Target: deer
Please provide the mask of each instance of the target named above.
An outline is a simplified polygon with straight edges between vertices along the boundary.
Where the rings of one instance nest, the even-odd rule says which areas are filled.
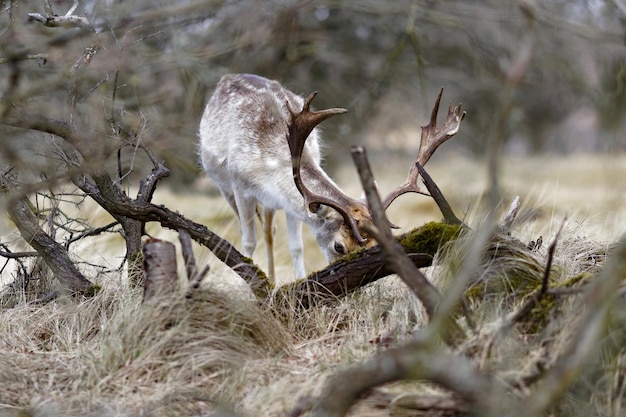
[[[306,277],[302,231],[302,223],[309,226],[321,251],[329,263],[358,248],[369,248],[377,243],[366,231],[373,221],[369,209],[363,200],[350,197],[342,191],[321,166],[320,133],[318,125],[329,118],[347,112],[342,107],[315,111],[310,108],[317,91],[303,97],[282,86],[279,82],[252,74],[227,74],[220,79],[204,110],[199,127],[199,154],[202,167],[218,188],[239,219],[243,255],[252,258],[257,242],[256,216],[260,217],[266,243],[269,280],[275,280],[273,246],[275,213],[279,210],[285,211],[290,254],[297,279]],[[460,124],[465,115],[460,105],[448,110],[448,118],[441,128],[437,128],[436,121],[443,88],[439,94],[428,126],[422,126],[422,134],[416,162],[424,166],[438,146],[457,133]],[[412,165],[406,181],[388,194],[383,203],[385,210],[400,195],[410,192],[429,195],[418,183],[419,174],[416,165]]]

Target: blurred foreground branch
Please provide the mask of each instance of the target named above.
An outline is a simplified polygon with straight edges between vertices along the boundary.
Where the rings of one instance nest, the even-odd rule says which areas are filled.
[[[95,30],[87,18],[83,16],[78,16],[73,14],[78,6],[79,2],[78,0],[74,0],[74,2],[70,9],[62,16],[55,14],[49,1],[45,0],[45,6],[47,14],[46,17],[39,13],[28,13],[28,21],[37,21],[45,26],[52,27],[75,28],[79,28],[86,31],[94,32]]]
[[[15,224],[24,240],[35,249],[44,262],[50,269],[56,278],[70,291],[74,293],[88,294],[94,291],[95,287],[78,269],[63,246],[49,235],[44,232],[26,197],[11,198],[10,191],[16,188],[8,177],[3,173],[0,177],[0,186],[3,190],[4,197],[8,200],[7,209],[11,221]]]

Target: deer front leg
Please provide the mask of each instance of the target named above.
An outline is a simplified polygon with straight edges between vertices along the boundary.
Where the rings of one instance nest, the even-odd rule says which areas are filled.
[[[249,258],[252,258],[256,245],[257,240],[255,219],[256,205],[257,204],[256,199],[244,196],[235,189],[234,196],[238,214],[239,216],[240,225],[242,236],[242,247],[243,255]]]
[[[296,278],[302,278],[306,277],[304,265],[302,231],[302,223],[296,218],[291,215],[287,214],[286,219],[288,233],[290,253],[296,274]]]

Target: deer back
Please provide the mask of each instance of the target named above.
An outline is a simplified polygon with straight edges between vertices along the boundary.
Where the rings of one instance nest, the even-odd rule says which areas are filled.
[[[281,86],[278,82],[249,74],[225,75],[220,81],[204,112],[200,127],[200,154],[204,168],[220,188],[233,191],[237,186],[241,189],[249,189],[249,193],[262,193],[257,198],[261,204],[269,208],[277,209],[293,200],[302,201],[293,182],[291,171],[291,160],[286,139],[289,117],[285,103],[288,102],[295,107],[302,106],[302,98]],[[304,157],[311,163],[319,166],[320,154],[317,132],[313,132],[306,148]]]

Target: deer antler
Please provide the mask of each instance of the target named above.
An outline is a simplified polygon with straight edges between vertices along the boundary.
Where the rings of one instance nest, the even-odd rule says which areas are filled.
[[[437,117],[443,90],[443,86],[439,93],[431,114],[430,120],[428,125],[422,127],[421,140],[417,157],[415,161],[424,166],[439,146],[458,132],[460,125],[466,114],[467,113],[461,111],[461,103],[453,108],[449,105],[446,121],[441,127],[437,128]],[[428,191],[422,189],[417,182],[419,175],[416,165],[412,164],[406,181],[387,195],[383,203],[385,211],[393,201],[399,196],[409,192],[413,192],[422,194],[429,195]]]
[[[300,172],[302,154],[307,138],[314,128],[323,121],[333,116],[344,113],[348,110],[341,108],[334,108],[317,111],[310,111],[310,104],[317,94],[317,92],[312,92],[305,100],[302,110],[299,112],[294,112],[287,101],[286,104],[291,116],[289,127],[289,131],[287,139],[291,154],[293,178],[296,186],[304,199],[305,205],[311,212],[316,213],[322,204],[330,207],[336,210],[343,218],[345,224],[349,225],[356,239],[361,243],[367,241],[360,234],[356,220],[344,209],[345,203],[339,202],[321,195],[314,193],[307,189],[302,180]]]

